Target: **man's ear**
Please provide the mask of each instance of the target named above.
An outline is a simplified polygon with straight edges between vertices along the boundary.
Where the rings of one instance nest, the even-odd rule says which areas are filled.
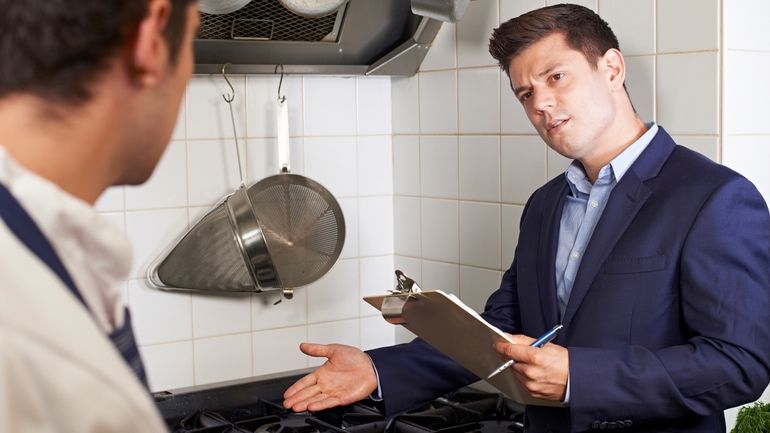
[[[625,78],[626,69],[624,57],[620,51],[614,48],[606,51],[599,61],[598,67],[606,72],[606,76],[611,89],[615,90],[619,89],[623,89]]]
[[[171,10],[170,0],[150,0],[146,13],[139,23],[130,55],[134,77],[140,85],[151,86],[161,81],[167,69],[169,61],[169,47],[164,35]]]

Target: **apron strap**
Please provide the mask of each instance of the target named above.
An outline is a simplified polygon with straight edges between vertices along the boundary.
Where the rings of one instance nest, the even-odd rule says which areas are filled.
[[[0,216],[11,231],[20,241],[55,273],[70,291],[88,311],[88,307],[70,275],[51,245],[34,221],[5,186],[0,182]],[[122,327],[112,332],[108,336],[126,362],[132,369],[143,384],[148,387],[146,375],[134,336],[128,309],[125,309],[125,322]]]

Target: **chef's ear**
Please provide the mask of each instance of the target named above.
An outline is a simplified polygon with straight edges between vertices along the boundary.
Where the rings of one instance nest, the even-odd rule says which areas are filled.
[[[149,0],[145,15],[139,22],[128,56],[130,60],[134,77],[140,85],[151,86],[161,81],[169,66],[169,45],[164,35],[172,7],[169,0]]]

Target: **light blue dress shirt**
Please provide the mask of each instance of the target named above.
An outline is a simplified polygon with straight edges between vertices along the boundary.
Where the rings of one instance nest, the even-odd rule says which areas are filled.
[[[564,315],[577,272],[587,245],[602,214],[612,190],[628,169],[647,146],[658,131],[658,126],[654,124],[647,124],[648,130],[639,138],[600,170],[596,181],[592,184],[579,161],[573,161],[564,174],[570,189],[571,193],[565,200],[560,226],[555,266],[558,305],[561,317]]]
[[[555,265],[557,300],[561,318],[563,317],[584,252],[601,216],[612,191],[625,173],[649,144],[657,133],[659,128],[655,123],[648,123],[646,132],[608,164],[601,168],[595,182],[591,183],[581,163],[573,161],[564,174],[571,193],[565,200],[560,227]],[[563,403],[567,405],[570,399],[570,385],[568,377],[565,399]]]

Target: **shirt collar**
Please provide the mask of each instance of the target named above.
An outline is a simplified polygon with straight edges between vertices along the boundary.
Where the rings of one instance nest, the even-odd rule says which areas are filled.
[[[597,184],[603,184],[613,182],[611,181],[619,182],[623,176],[656,135],[659,129],[657,124],[651,122],[644,125],[648,128],[645,133],[618,155],[608,164],[601,168],[596,181]],[[574,160],[569,166],[565,172],[565,177],[569,186],[573,196],[577,197],[578,193],[589,194],[591,190],[592,185],[588,178],[582,165],[579,161]]]
[[[97,321],[108,331],[123,324],[123,312],[122,289],[130,271],[132,251],[130,243],[123,232],[114,226],[104,217],[96,213],[91,205],[69,194],[53,183],[28,170],[10,156],[4,147],[0,145],[0,180],[12,193],[49,241],[70,274]]]

